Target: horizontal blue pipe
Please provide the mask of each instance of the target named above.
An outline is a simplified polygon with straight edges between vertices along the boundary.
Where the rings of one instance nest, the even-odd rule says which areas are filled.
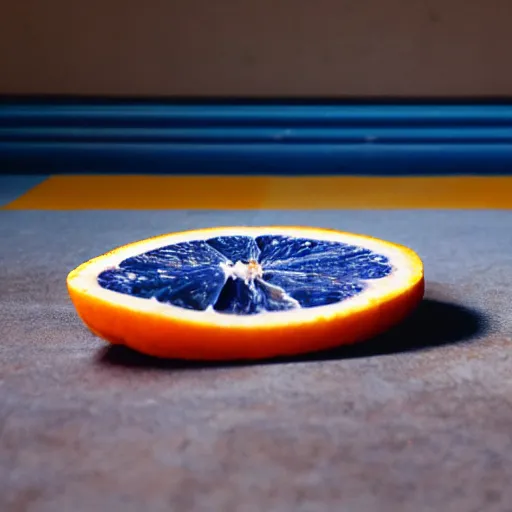
[[[360,144],[192,144],[139,144],[77,143],[26,143],[2,142],[0,146],[0,168],[3,172],[12,173],[120,173],[237,174],[279,174],[290,175],[313,174],[319,175],[346,174],[385,175],[512,174],[512,144],[373,144],[364,146]]]
[[[148,127],[165,125],[166,126],[280,126],[391,126],[434,125],[438,127],[447,126],[498,126],[512,124],[512,105],[326,105],[142,105],[129,103],[121,105],[0,105],[0,126],[6,127],[15,126],[139,126]]]
[[[195,144],[218,143],[226,144],[247,143],[305,143],[309,144],[320,143],[360,143],[364,144],[385,143],[465,143],[469,144],[480,143],[512,143],[512,125],[499,127],[426,128],[422,127],[407,128],[401,127],[336,127],[326,128],[294,127],[290,128],[268,127],[250,127],[172,128],[163,127],[159,128],[127,127],[106,128],[98,127],[70,127],[66,128],[46,127],[22,127],[0,128],[0,142],[78,142],[129,143],[182,143]]]

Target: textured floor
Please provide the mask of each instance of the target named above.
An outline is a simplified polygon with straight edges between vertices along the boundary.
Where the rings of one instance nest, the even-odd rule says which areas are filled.
[[[4,512],[116,511],[273,512],[409,512],[495,512],[512,510],[512,307],[512,212],[429,211],[233,212],[147,212],[143,211],[75,212],[1,211],[0,216],[0,510]],[[65,276],[74,266],[117,245],[167,231],[233,223],[318,225],[366,233],[409,245],[419,252],[426,265],[427,299],[413,319],[389,335],[360,346],[290,361],[254,365],[206,367],[158,362],[124,350],[108,349],[82,327],[66,295]]]

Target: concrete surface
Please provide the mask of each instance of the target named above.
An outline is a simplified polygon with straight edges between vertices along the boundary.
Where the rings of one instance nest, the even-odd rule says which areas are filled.
[[[278,512],[401,512],[494,512],[512,510],[512,385],[511,368],[512,212],[417,211],[329,212],[14,212],[2,211],[0,215],[0,504],[1,512],[117,511]],[[268,223],[322,225],[375,235],[412,246],[425,259],[428,297],[415,316],[394,332],[363,345],[292,360],[250,365],[209,366],[162,363],[122,349],[107,348],[81,325],[66,295],[65,276],[74,266],[117,245],[167,231],[231,223],[264,224]]]

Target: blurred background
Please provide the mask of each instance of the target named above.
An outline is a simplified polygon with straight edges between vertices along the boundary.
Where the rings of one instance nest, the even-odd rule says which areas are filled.
[[[37,94],[136,96],[218,96],[353,97],[382,96],[405,97],[442,97],[505,96],[512,93],[512,68],[510,64],[510,21],[512,17],[512,2],[505,0],[218,0],[151,0],[143,4],[135,0],[91,0],[87,2],[71,2],[64,0],[24,1],[3,3],[0,24],[0,94]]]

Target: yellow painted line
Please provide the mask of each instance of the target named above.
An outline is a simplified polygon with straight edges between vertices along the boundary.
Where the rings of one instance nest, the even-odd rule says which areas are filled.
[[[230,176],[101,176],[95,175],[59,176],[49,178],[3,208],[9,210],[64,210],[173,209],[249,210],[260,209],[322,210],[329,209],[512,209],[512,177],[485,177],[477,176],[455,177],[354,177],[350,176],[320,177]]]
[[[44,175],[24,175],[2,174],[0,171],[0,208],[5,205],[9,204],[17,198],[21,196],[34,187],[48,178]]]

